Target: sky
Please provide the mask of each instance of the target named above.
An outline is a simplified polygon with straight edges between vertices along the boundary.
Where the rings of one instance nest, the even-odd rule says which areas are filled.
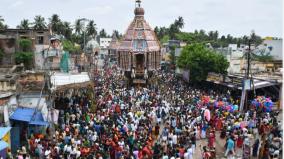
[[[153,28],[156,26],[169,26],[179,16],[184,17],[185,25],[182,31],[190,32],[197,30],[203,29],[208,32],[212,30],[218,30],[220,35],[225,35],[230,34],[239,37],[245,35],[249,35],[253,29],[255,33],[263,37],[267,36],[282,37],[283,18],[282,9],[282,0],[142,0],[142,6],[145,10],[145,19]],[[5,23],[11,28],[16,27],[22,19],[28,19],[32,22],[35,15],[41,15],[45,17],[47,21],[50,16],[55,13],[59,15],[62,20],[74,23],[76,19],[81,18],[93,19],[97,25],[98,30],[104,28],[110,35],[114,29],[124,33],[134,16],[135,0],[0,0],[0,15],[5,19]]]

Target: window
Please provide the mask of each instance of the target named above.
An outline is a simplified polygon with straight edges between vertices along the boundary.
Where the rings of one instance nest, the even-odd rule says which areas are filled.
[[[42,36],[37,36],[36,39],[36,44],[43,44],[44,42],[44,37]]]

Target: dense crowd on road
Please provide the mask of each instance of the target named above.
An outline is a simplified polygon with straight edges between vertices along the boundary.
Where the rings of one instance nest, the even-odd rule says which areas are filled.
[[[199,89],[189,86],[177,78],[172,73],[166,72],[160,72],[157,85],[146,88],[138,87],[130,87],[128,90],[121,82],[121,74],[114,67],[106,71],[95,80],[98,88],[95,95],[96,99],[95,110],[91,100],[86,91],[82,90],[64,96],[64,101],[67,106],[65,109],[60,111],[58,122],[53,133],[49,128],[42,134],[33,134],[29,136],[28,146],[22,148],[18,153],[18,158],[24,157],[28,154],[37,158],[50,158],[55,159],[63,158],[130,159],[147,159],[151,158],[158,159],[191,159],[196,158],[197,149],[201,149],[201,156],[205,159],[216,158],[216,139],[219,138],[226,140],[223,151],[223,156],[232,156],[237,155],[240,149],[242,159],[253,157],[265,159],[274,158],[279,158],[282,153],[282,129],[281,124],[274,112],[264,112],[260,110],[251,109],[243,113],[226,109],[221,106],[217,106],[212,102],[208,101],[207,97],[223,104],[229,103],[232,105],[238,104],[231,98],[230,91],[218,92],[208,88]],[[198,140],[208,140],[208,144],[201,146],[197,144]]]

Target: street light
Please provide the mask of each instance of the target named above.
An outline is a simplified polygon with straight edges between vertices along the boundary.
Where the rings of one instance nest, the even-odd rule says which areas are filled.
[[[85,24],[86,20],[87,22],[91,21],[85,18],[80,18],[82,19],[78,19],[81,25],[82,20],[84,22],[83,26],[84,24],[84,31],[83,29],[84,37],[84,45],[83,43],[84,47],[83,45],[84,49],[83,47],[83,52],[86,53],[86,34],[87,28]],[[80,65],[80,70],[82,70],[82,67],[80,63],[79,67]]]
[[[85,24],[86,20],[88,22],[91,20],[84,18],[79,19],[80,23],[82,20],[84,23],[84,32],[83,30],[84,34],[84,53],[86,53],[86,28]]]

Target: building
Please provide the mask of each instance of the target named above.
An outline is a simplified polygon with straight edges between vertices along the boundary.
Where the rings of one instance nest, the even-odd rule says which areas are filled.
[[[129,79],[130,84],[147,84],[148,79],[158,70],[160,69],[161,55],[161,49],[160,44],[154,32],[151,28],[149,24],[145,21],[144,16],[145,11],[141,6],[141,0],[136,0],[136,7],[134,11],[135,15],[134,19],[128,28],[125,34],[122,39],[118,48],[118,62],[120,69],[124,72],[125,76]]]
[[[265,39],[262,43],[262,44],[257,47],[257,49],[262,50],[263,50],[265,54],[268,54],[272,56],[274,60],[278,60],[282,59],[283,55],[283,46],[282,39]]]
[[[100,38],[100,45],[101,49],[107,49],[109,46],[112,40],[112,38]]]
[[[254,74],[257,74],[265,72],[279,72],[279,69],[281,69],[283,65],[282,64],[282,39],[265,39],[262,44],[256,47],[254,46],[251,47],[251,51],[254,55],[261,56],[272,56],[272,60],[258,60],[252,56],[251,55],[252,58],[250,68],[250,72]],[[230,63],[228,70],[227,70],[229,74],[244,74],[246,71],[247,67],[246,52],[248,52],[248,46],[246,45],[240,45],[240,47],[237,47],[237,44],[229,44],[228,47],[215,49],[215,51],[216,51],[225,56]]]
[[[114,33],[112,37],[112,39],[108,48],[108,53],[110,60],[110,62],[117,62],[117,49],[119,46],[119,41],[115,33]]]
[[[13,65],[15,64],[14,55],[15,57],[15,52],[20,51],[18,40],[23,39],[28,39],[32,40],[32,49],[35,53],[40,53],[41,51],[49,46],[49,39],[50,33],[48,29],[41,30],[25,29],[7,29],[3,30],[0,30],[0,49],[2,49],[3,50],[5,55],[4,56],[0,62],[0,64],[5,65]]]

